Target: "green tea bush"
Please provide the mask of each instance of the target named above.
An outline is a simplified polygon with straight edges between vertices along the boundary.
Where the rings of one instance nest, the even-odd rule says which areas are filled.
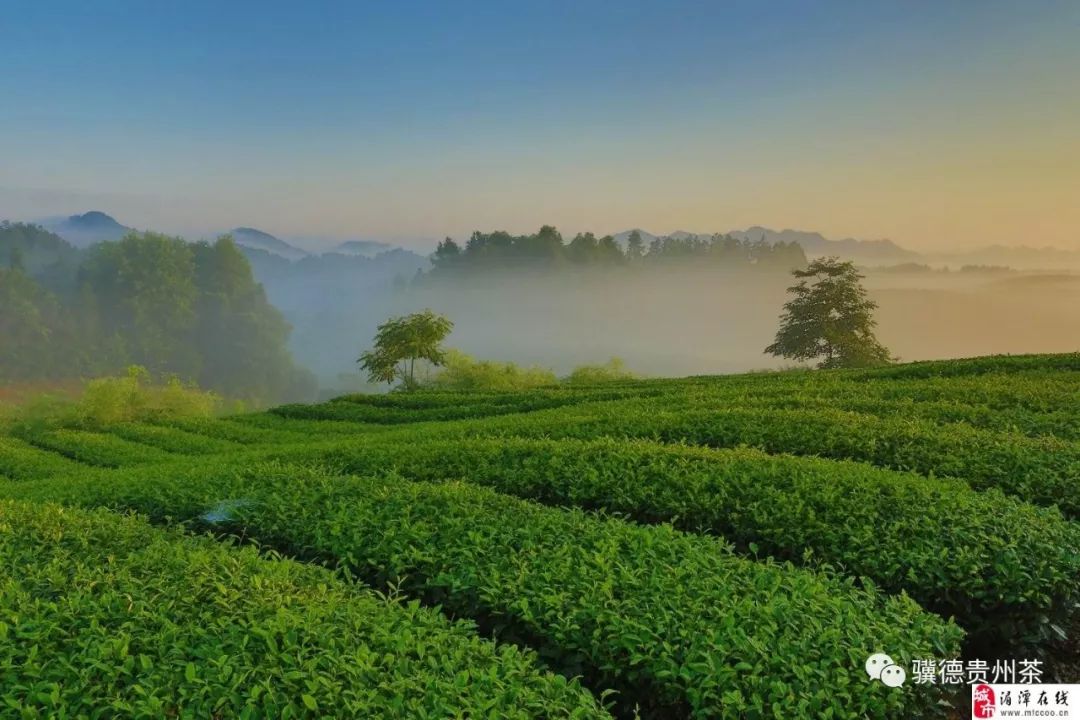
[[[962,483],[885,470],[850,462],[768,454],[747,448],[724,450],[660,445],[648,442],[523,440],[506,438],[384,444],[345,442],[276,452],[277,459],[323,464],[361,475],[391,469],[410,479],[428,481],[459,479],[548,504],[613,511],[647,523],[670,522],[685,530],[710,532],[734,542],[742,552],[760,552],[783,560],[828,562],[852,575],[868,577],[888,592],[906,591],[923,606],[946,617],[954,615],[969,634],[969,646],[981,652],[1031,652],[1048,639],[1060,639],[1080,600],[1080,527],[1066,520],[1055,510],[1035,507],[992,491],[977,493]]]
[[[40,449],[14,437],[0,435],[0,476],[16,480],[37,480],[63,473],[69,473],[77,470],[80,466],[71,460],[55,453]]]
[[[179,429],[194,436],[207,438],[212,444],[216,441],[246,445],[260,445],[271,446],[277,443],[287,443],[306,439],[310,436],[306,432],[257,427],[253,424],[240,421],[248,415],[220,418],[172,418],[149,421],[143,424],[154,426]],[[280,423],[280,417],[268,415],[259,415],[258,417],[271,417]]]
[[[469,393],[458,393],[455,402],[441,402],[427,406],[377,404],[356,401],[354,396],[315,405],[296,404],[274,407],[269,413],[292,420],[313,420],[392,425],[471,419],[531,412],[594,401],[595,397],[584,397],[571,393],[529,392],[509,395],[505,398],[485,398],[478,401]],[[406,396],[411,397],[426,394],[414,391]],[[606,394],[598,399],[609,399]],[[610,399],[623,399],[621,395]]]
[[[331,403],[343,402],[392,410],[430,410],[454,408],[464,405],[505,409],[510,408],[517,412],[599,401],[656,397],[670,392],[670,387],[655,382],[640,382],[592,387],[564,385],[497,392],[478,392],[448,391],[428,389],[412,393],[364,394],[345,395],[334,399]]]
[[[920,402],[943,401],[966,403],[1003,411],[1024,410],[1036,413],[1067,411],[1080,412],[1075,404],[1080,391],[1080,373],[996,373],[965,377],[951,377],[896,381],[887,379],[845,380],[842,384],[850,388],[864,389],[883,399],[916,401]]]
[[[102,511],[83,511],[6,501],[0,503],[0,564],[13,571],[0,579],[0,712],[9,717],[361,718],[534,717],[610,718],[577,683],[537,670],[532,655],[479,638],[468,625],[452,622],[415,604],[392,603],[350,587],[324,569],[262,558],[253,548],[239,549],[152,528],[140,519]]]
[[[359,393],[343,395],[332,399],[331,402],[347,402],[367,406],[390,409],[434,409],[460,405],[464,402],[470,404],[489,404],[508,403],[521,396],[520,393],[505,392],[501,393],[487,392],[467,392],[448,390],[437,390],[428,388],[421,392],[401,393],[369,394]]]
[[[796,397],[766,402],[767,407],[798,409],[837,409],[883,417],[901,417],[925,420],[940,424],[964,424],[975,428],[1007,433],[1017,433],[1035,437],[1053,437],[1073,441],[1080,439],[1080,414],[1073,412],[1033,412],[1022,409],[1001,410],[984,405],[944,401],[925,401],[845,398],[842,394],[831,397],[813,398]]]
[[[51,451],[82,464],[113,468],[167,461],[175,456],[160,449],[128,441],[110,434],[78,430],[58,429],[39,431],[23,435],[23,439],[34,446]]]
[[[456,406],[418,409],[405,409],[401,410],[376,407],[350,402],[332,402],[316,405],[286,405],[273,408],[270,412],[288,419],[331,421],[358,423],[383,424],[387,425],[475,418],[520,412],[519,408],[513,406],[488,404],[478,405],[465,404],[468,398],[464,396],[462,404]],[[557,407],[558,403],[540,401],[539,408]]]
[[[1059,353],[1061,354],[1023,355],[997,355],[960,359],[916,362],[895,365],[852,373],[853,377],[867,377],[897,379],[905,379],[935,377],[956,377],[1005,372],[1048,371],[1064,371],[1071,372],[1080,371],[1080,353]]]
[[[314,476],[289,479],[258,497],[250,508],[239,510],[236,526],[310,556],[332,558],[361,576],[402,586],[461,615],[486,619],[493,628],[533,644],[564,673],[583,673],[594,687],[614,687],[624,702],[638,704],[659,715],[732,716],[754,713],[834,713],[834,717],[884,716],[934,708],[933,693],[890,693],[863,681],[861,661],[879,643],[908,658],[958,650],[961,633],[904,598],[885,598],[872,591],[791,568],[752,562],[731,556],[721,542],[660,527],[645,527],[534,505],[465,484],[402,484],[398,481]],[[834,688],[845,687],[852,695],[838,701]]]
[[[790,374],[714,376],[662,381],[669,391],[694,393],[722,402],[734,402],[742,399],[814,397],[827,400],[834,397],[914,401],[918,402],[941,401],[988,407],[996,411],[1014,412],[1020,410],[1038,413],[1058,411],[1077,414],[1080,397],[1080,373],[1059,371],[990,372],[974,375],[912,377],[899,379],[862,375],[875,371],[847,370]],[[885,371],[909,366],[889,366]]]
[[[924,421],[883,417],[832,410],[792,410],[764,408],[672,411],[650,407],[648,403],[630,401],[574,408],[575,417],[553,413],[489,420],[485,425],[447,427],[444,436],[496,434],[528,437],[581,438],[616,437],[645,439],[719,447],[752,446],[770,452],[849,459],[921,474],[961,478],[978,490],[993,488],[1034,504],[1059,507],[1070,520],[1080,518],[1080,445],[1053,438],[1035,438],[980,430],[960,425],[942,426]]]
[[[781,382],[756,383],[734,382],[684,387],[667,395],[660,404],[671,409],[734,407],[760,407],[846,410],[885,417],[898,416],[948,424],[961,423],[999,432],[1017,432],[1034,436],[1052,436],[1073,440],[1080,438],[1080,378],[1070,384],[1059,377],[1052,381],[1042,378],[1025,383],[1018,382],[1016,376],[995,375],[972,378],[902,381],[873,381],[853,382],[849,379],[815,379],[797,384]]]
[[[179,428],[141,423],[120,423],[108,426],[107,432],[120,438],[152,447],[171,453],[186,455],[202,455],[228,452],[238,448],[235,443],[224,440],[191,433]]]
[[[283,441],[290,439],[377,432],[379,427],[354,421],[339,420],[328,417],[318,417],[320,410],[308,412],[303,408],[322,408],[326,405],[286,405],[275,408],[268,412],[239,415],[225,418],[225,422],[237,425],[246,430],[253,430],[269,431],[266,437],[266,442],[273,442],[272,438],[278,438]]]
[[[661,403],[655,403],[657,410],[701,411],[719,408],[846,411],[886,418],[901,417],[926,421],[940,425],[964,424],[978,429],[1040,437],[1056,437],[1067,440],[1080,439],[1080,412],[1073,410],[1032,411],[1021,407],[1002,409],[971,401],[939,400],[922,400],[909,397],[899,398],[885,398],[867,388],[859,388],[846,383],[831,386],[823,385],[810,388],[771,388],[767,393],[742,387],[736,392],[709,392],[672,394]]]
[[[829,716],[839,718],[928,716],[941,711],[942,688],[896,688],[866,681],[863,665],[868,654],[883,648],[905,665],[915,658],[957,655],[962,633],[956,626],[926,612],[905,596],[887,597],[872,588],[796,568],[734,557],[720,540],[681,533],[667,526],[646,527],[569,510],[548,508],[461,483],[432,484],[373,478],[342,477],[284,466],[262,466],[231,474],[219,467],[105,473],[83,482],[49,483],[30,489],[34,497],[139,509],[159,518],[192,518],[220,499],[239,498],[225,527],[299,556],[333,562],[362,578],[417,594],[459,616],[473,617],[501,638],[529,644],[562,674],[583,674],[591,688],[613,688],[623,709],[637,705],[651,717]]]
[[[594,690],[615,689],[619,712],[654,717],[920,717],[944,712],[942,688],[915,684],[892,690],[866,680],[861,665],[871,651],[885,651],[906,666],[913,658],[956,658],[960,630],[923,609],[954,619],[969,631],[964,657],[1045,655],[1060,628],[1075,631],[1080,467],[1080,370],[1069,356],[982,359],[865,371],[829,371],[578,384],[476,392],[433,389],[407,394],[345,396],[323,404],[227,418],[154,413],[134,421],[57,425],[43,404],[42,423],[14,423],[0,439],[0,496],[139,510],[159,522],[180,521],[348,570],[391,594],[403,592],[478,622],[483,634],[535,648],[549,668],[581,677]],[[0,651],[0,715],[84,717],[102,696],[103,714],[159,716],[154,705],[113,706],[128,699],[107,681],[83,706],[4,706],[18,667],[2,636]],[[480,709],[474,704],[362,706],[368,716],[542,715],[547,691],[539,688],[524,701]],[[51,664],[47,690],[20,676],[34,694],[17,696],[24,703],[68,693],[100,669],[81,655],[74,664]],[[311,715],[333,714],[318,693],[314,712],[294,689],[323,681],[301,661],[285,681],[268,680],[257,690]],[[197,692],[179,681],[191,661],[200,680],[216,661],[210,642],[167,679],[153,677],[153,697],[185,699]],[[126,615],[95,616],[84,603],[66,616],[69,627],[123,625]],[[233,622],[211,599],[191,633]],[[0,612],[22,565],[0,559]],[[161,576],[139,575],[147,588],[196,570],[159,561]],[[346,643],[350,626],[337,619],[312,625]],[[420,704],[418,670],[399,687]],[[285,704],[247,710],[253,716],[283,716]],[[240,714],[219,693],[220,718]],[[99,588],[119,561],[105,557]],[[305,593],[304,586],[275,586],[282,596]],[[459,669],[492,667],[463,656]],[[326,699],[358,687],[341,683]],[[1067,660],[1062,680],[1076,679]],[[1018,498],[1062,509],[1033,507]]]

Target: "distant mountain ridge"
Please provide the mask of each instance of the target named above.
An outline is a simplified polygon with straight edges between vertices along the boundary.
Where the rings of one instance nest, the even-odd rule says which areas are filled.
[[[336,254],[350,256],[371,257],[400,248],[395,245],[381,241],[360,239],[344,241],[323,253],[311,252],[267,232],[253,227],[241,226],[228,231],[238,246],[251,250],[259,250],[293,261],[322,254]],[[58,236],[77,248],[85,248],[101,242],[118,240],[135,229],[121,223],[107,213],[95,209],[81,214],[40,219],[33,223]]]
[[[311,253],[292,245],[266,232],[250,227],[237,227],[229,232],[238,246],[251,249],[260,250],[291,260],[298,260],[307,256]]]
[[[742,231],[733,231],[728,233],[738,238],[751,240],[764,239],[768,242],[796,242],[801,245],[808,256],[836,255],[864,263],[878,264],[908,262],[914,261],[922,257],[919,253],[906,249],[887,239],[868,240],[852,238],[833,240],[824,237],[821,233],[788,229],[778,231],[760,226],[754,226]]]
[[[328,250],[321,252],[313,252],[305,250],[264,231],[249,227],[239,227],[229,231],[239,246],[253,250],[261,250],[289,260],[296,260],[323,255],[342,255],[352,257],[372,258],[383,253],[403,249],[389,243],[373,240],[350,240],[342,242]]]
[[[1001,265],[1023,270],[1065,269],[1080,270],[1080,252],[1061,248],[993,245],[955,253],[921,253],[907,249],[888,239],[830,239],[818,232],[789,229],[777,230],[760,225],[725,233],[741,240],[798,243],[809,257],[836,255],[867,266],[890,265],[916,262],[957,267],[964,265]],[[249,250],[258,250],[293,261],[330,254],[370,258],[400,248],[389,243],[364,239],[344,241],[323,253],[310,252],[262,230],[244,226],[230,231],[238,245]],[[133,229],[103,211],[92,210],[81,214],[41,219],[35,222],[77,248],[85,248],[100,242],[118,240]],[[709,239],[714,233],[697,233],[680,230],[662,236],[637,228],[646,247],[658,237]],[[623,247],[633,229],[614,234],[615,240]]]
[[[118,240],[133,229],[122,224],[104,212],[92,210],[80,215],[46,219],[39,222],[42,227],[57,235],[76,247],[83,248],[100,242]]]

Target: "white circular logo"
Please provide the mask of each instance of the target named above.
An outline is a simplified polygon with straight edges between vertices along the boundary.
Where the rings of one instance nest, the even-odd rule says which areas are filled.
[[[884,668],[881,672],[880,679],[882,683],[889,687],[898,687],[902,686],[906,679],[906,673],[905,669],[897,665],[893,664]]]
[[[873,680],[878,680],[888,687],[901,687],[906,679],[906,672],[903,667],[897,665],[891,657],[883,653],[874,653],[869,656],[865,664],[866,673]]]
[[[882,653],[877,653],[871,655],[867,660],[865,664],[866,671],[869,677],[873,679],[881,679],[882,672],[886,667],[895,665],[894,661],[887,655]]]

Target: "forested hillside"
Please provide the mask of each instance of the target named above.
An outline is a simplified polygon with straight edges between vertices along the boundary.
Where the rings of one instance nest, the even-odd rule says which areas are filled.
[[[112,373],[130,364],[142,365],[156,375],[175,375],[231,397],[258,402],[302,399],[314,392],[314,379],[295,365],[286,347],[290,327],[255,280],[247,260],[230,239],[193,243],[154,233],[131,233],[118,242],[105,242],[80,251],[53,234],[31,225],[0,224],[0,257],[5,261],[0,273],[0,382],[71,379]]]

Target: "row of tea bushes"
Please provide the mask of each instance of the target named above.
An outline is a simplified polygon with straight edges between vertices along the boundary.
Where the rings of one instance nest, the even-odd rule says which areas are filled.
[[[955,616],[968,633],[971,644],[984,650],[1027,649],[1051,637],[1059,639],[1080,601],[1080,526],[1065,520],[1056,510],[1036,507],[992,491],[980,493],[959,482],[885,470],[858,463],[762,453],[752,449],[715,450],[643,442],[501,439],[465,439],[453,442],[425,442],[420,437],[399,443],[339,442],[271,451],[277,459],[320,464],[360,475],[392,469],[411,479],[429,481],[459,479],[548,504],[607,510],[647,523],[672,522],[682,529],[724,536],[745,552],[758,551],[786,561],[824,561],[854,575],[867,577],[890,592],[908,591],[923,606],[945,616]]]
[[[465,484],[407,482],[399,478],[343,477],[289,466],[269,465],[231,472],[226,465],[197,468],[153,468],[41,484],[28,490],[37,498],[138,509],[158,518],[195,518],[218,500],[232,500],[218,516],[229,530],[301,557],[331,562],[368,581],[414,594],[459,616],[473,617],[502,638],[531,645],[557,670],[570,675],[582,674],[591,688],[612,688],[624,710],[637,706],[651,717],[829,716],[839,718],[926,716],[940,711],[940,688],[891,688],[866,681],[863,664],[869,653],[885,648],[903,664],[914,658],[957,656],[963,633],[954,625],[926,612],[906,596],[889,597],[855,583],[795,568],[736,557],[719,539],[682,533],[667,526],[646,527],[571,510],[549,508]]]
[[[942,424],[964,423],[979,428],[1001,432],[1015,432],[1036,437],[1051,436],[1073,440],[1080,438],[1080,393],[1070,407],[1035,409],[1014,404],[1007,408],[995,407],[998,400],[988,397],[986,403],[958,388],[950,388],[950,393],[929,392],[924,388],[914,388],[910,395],[896,391],[897,382],[883,383],[820,382],[806,385],[774,384],[734,384],[711,388],[696,387],[673,393],[662,400],[651,401],[650,405],[659,410],[713,409],[758,407],[780,409],[820,409],[843,410],[885,417],[899,416],[926,420]]]
[[[287,417],[274,412],[267,412],[233,416],[223,421],[246,429],[266,432],[266,442],[291,442],[302,441],[313,436],[344,435],[352,435],[360,432],[371,433],[394,429],[398,426],[390,425],[384,426],[329,419],[315,419],[295,417]]]
[[[306,432],[286,430],[280,427],[282,423],[281,418],[267,414],[255,414],[221,418],[171,418],[154,421],[153,426],[177,429],[196,437],[206,438],[210,444],[229,443],[245,446],[264,445],[305,441],[311,436]],[[265,418],[278,425],[278,429],[271,429],[258,426]]]
[[[42,449],[50,451],[85,465],[112,468],[126,467],[144,464],[166,462],[177,457],[161,449],[123,439],[110,433],[68,429],[30,431],[21,438],[27,442]]]
[[[189,432],[181,428],[164,425],[153,425],[141,423],[122,423],[109,426],[103,430],[123,439],[160,449],[166,452],[184,455],[204,455],[226,453],[240,448],[237,443],[222,439]]]
[[[686,389],[652,405],[669,410],[762,407],[798,409],[830,409],[851,411],[886,417],[918,418],[938,423],[964,423],[980,428],[1002,432],[1017,432],[1033,436],[1051,436],[1073,440],[1080,439],[1080,393],[1075,382],[1071,386],[1072,401],[1056,406],[1034,392],[1026,393],[1027,402],[1020,402],[1013,378],[1004,378],[1000,388],[988,378],[981,378],[979,383],[954,381],[938,382],[934,388],[923,382],[906,382],[884,381],[856,383],[850,381],[791,383],[742,383],[718,384],[713,387]],[[1045,384],[1038,382],[1038,391],[1046,391]],[[1065,400],[1066,394],[1059,390],[1058,399]]]
[[[1006,410],[994,409],[988,406],[955,402],[869,399],[862,400],[835,397],[810,400],[796,397],[768,403],[769,407],[801,409],[831,408],[884,417],[901,417],[925,420],[940,424],[964,424],[976,428],[998,432],[1017,433],[1034,437],[1053,437],[1073,441],[1080,439],[1080,413],[1058,411],[1041,413],[1020,409]]]
[[[25,718],[98,717],[264,718],[395,718],[500,717],[603,718],[609,716],[579,684],[537,669],[533,655],[481,639],[468,625],[449,622],[438,613],[410,604],[392,603],[344,583],[324,569],[262,558],[252,547],[240,549],[153,528],[137,517],[0,500],[0,564],[11,571],[0,582],[0,715]]]
[[[394,425],[430,421],[441,421],[476,418],[559,407],[566,403],[549,400],[537,400],[519,405],[495,404],[469,404],[469,398],[462,398],[462,402],[451,406],[419,409],[392,409],[345,401],[336,401],[315,405],[286,405],[274,408],[269,412],[286,418],[305,420],[333,420],[346,422]]]
[[[0,476],[15,480],[30,480],[43,479],[61,473],[76,471],[80,468],[79,464],[59,454],[36,447],[17,438],[0,435]]]
[[[979,490],[994,488],[1025,501],[1044,506],[1057,505],[1068,519],[1080,518],[1080,445],[1055,438],[1034,438],[980,430],[960,425],[943,426],[923,421],[883,417],[833,410],[790,410],[765,408],[670,411],[658,410],[645,403],[616,402],[464,423],[447,423],[429,433],[433,437],[515,436],[590,439],[604,437],[652,439],[664,442],[724,447],[751,446],[770,452],[855,460],[893,469],[959,478]],[[387,434],[387,439],[405,437],[400,434]]]
[[[959,359],[914,362],[849,372],[853,378],[897,379],[912,379],[936,377],[961,377],[997,373],[1057,372],[1080,372],[1080,353],[1068,353],[1013,355],[996,355]]]
[[[422,422],[458,420],[530,412],[592,402],[647,398],[664,392],[664,388],[645,385],[640,388],[607,387],[571,389],[537,389],[500,393],[430,392],[426,391],[410,394],[398,393],[386,395],[350,395],[317,405],[295,404],[272,408],[271,413],[287,418],[305,420],[322,420],[393,425]]]

